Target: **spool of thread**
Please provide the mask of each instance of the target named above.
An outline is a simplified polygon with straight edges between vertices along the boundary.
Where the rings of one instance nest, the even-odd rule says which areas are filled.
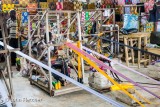
[[[59,80],[57,84],[58,84],[58,89],[61,89],[61,82]]]
[[[60,89],[58,87],[58,83],[56,82],[55,86],[55,90],[56,90]]]

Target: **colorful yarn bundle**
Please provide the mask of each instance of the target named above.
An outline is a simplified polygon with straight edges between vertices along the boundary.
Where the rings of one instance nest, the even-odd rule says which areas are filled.
[[[16,8],[21,7],[26,8],[30,1],[28,0],[16,0],[12,2],[14,3]]]

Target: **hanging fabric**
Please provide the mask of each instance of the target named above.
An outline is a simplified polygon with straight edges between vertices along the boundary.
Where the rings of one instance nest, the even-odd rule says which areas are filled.
[[[47,9],[49,5],[47,2],[40,2],[40,7],[44,9]]]
[[[140,3],[140,0],[132,0],[132,4],[137,5],[135,4]]]
[[[27,12],[22,12],[22,24],[27,23],[28,23],[28,17],[29,13]]]
[[[130,14],[131,12],[131,11],[130,7],[125,7],[125,14]]]
[[[138,16],[137,15],[129,14],[124,14],[124,23],[123,28],[127,30],[132,29],[138,29],[138,24],[139,26],[138,21]]]
[[[28,10],[29,14],[36,14],[37,13],[37,9],[38,7],[37,3],[29,3],[27,7],[27,12]]]
[[[132,4],[132,0],[125,0],[125,4]]]
[[[74,1],[74,10],[79,11],[77,10],[82,10],[82,2],[76,1]]]
[[[147,13],[149,13],[150,10],[153,10],[154,2],[154,0],[149,0],[149,1],[144,3],[145,11]]]
[[[56,10],[63,10],[63,3],[61,2],[56,2]]]
[[[122,6],[125,5],[125,0],[118,0],[118,5]]]
[[[12,0],[2,0],[2,4],[12,4]]]
[[[100,1],[96,1],[96,7],[97,9],[101,8],[101,2]]]
[[[82,11],[81,20],[83,22],[85,22],[85,13],[86,12]]]
[[[5,12],[9,12],[9,11],[14,9],[14,4],[3,4],[2,7],[2,11]]]
[[[52,10],[56,10],[56,4],[57,3],[51,2],[49,4],[49,9]]]

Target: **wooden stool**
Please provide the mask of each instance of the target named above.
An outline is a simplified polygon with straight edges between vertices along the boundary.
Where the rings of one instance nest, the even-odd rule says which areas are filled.
[[[132,64],[134,65],[134,51],[135,50],[131,49],[131,56],[129,56],[129,51],[128,47],[124,47],[125,49],[125,58],[127,66],[129,66],[129,61],[132,60]],[[135,40],[131,39],[126,40],[128,39],[124,39],[124,44],[127,45],[128,45],[132,47],[134,46],[133,43],[134,45],[133,41]],[[131,45],[129,45],[129,44],[130,44]]]
[[[143,39],[144,41],[144,46],[146,46],[148,37],[150,36],[150,33],[145,33],[141,32],[143,33],[135,33],[131,34],[122,36],[124,37],[124,44],[127,45],[128,45],[128,41],[130,40],[132,42],[130,42],[132,47],[133,47],[133,40],[137,40],[138,42],[138,49],[141,49],[142,48],[141,43]],[[149,62],[149,58],[148,60],[146,54],[144,55],[144,59],[142,59],[141,51],[138,51],[138,68],[140,68],[140,64],[143,63],[144,63],[145,68],[147,64],[147,62]],[[128,53],[128,49],[129,48],[125,47],[125,53],[126,63],[128,67],[129,65],[129,60],[131,60],[131,58],[129,58]],[[131,49],[132,63],[135,61],[133,61],[134,59],[133,56],[134,58],[134,53],[133,49]]]

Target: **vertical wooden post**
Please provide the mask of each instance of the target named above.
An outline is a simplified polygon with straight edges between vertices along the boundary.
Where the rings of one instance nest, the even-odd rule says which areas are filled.
[[[49,36],[49,25],[48,16],[48,12],[47,10],[46,17],[46,34],[47,44],[48,44],[50,40],[48,39],[50,39]],[[52,78],[51,71],[49,71],[49,84],[50,94],[51,96],[52,86]],[[51,60],[50,47],[48,47],[47,58],[48,56],[48,66],[51,67]]]
[[[78,79],[81,79],[82,77],[82,70],[81,67],[82,69],[81,65],[82,67],[81,62],[81,58],[82,57],[78,56]],[[77,47],[80,48],[81,46],[81,44],[79,40],[77,43]],[[78,80],[79,82],[81,81],[79,80]]]
[[[141,58],[141,51],[138,51],[138,68],[140,68],[141,60],[140,62]],[[139,37],[138,40],[138,49],[141,49],[141,37]]]
[[[79,11],[77,11],[77,15],[78,29],[78,33],[79,37],[78,35],[79,38],[79,42],[83,41],[82,40],[81,27],[81,23],[80,18],[81,16]],[[79,82],[82,82],[80,83],[84,82],[84,61],[82,57],[81,59],[81,63],[82,71],[82,75],[83,79],[82,77]],[[82,51],[82,44],[80,42],[80,48]]]
[[[135,50],[131,49],[131,53],[132,63],[134,66],[134,51]],[[130,42],[132,48],[133,46],[133,39],[131,37]]]
[[[125,52],[125,58],[127,66],[129,66],[128,55],[128,47],[124,46]],[[126,36],[125,38],[124,36],[124,44],[127,45],[128,45],[127,40]]]

